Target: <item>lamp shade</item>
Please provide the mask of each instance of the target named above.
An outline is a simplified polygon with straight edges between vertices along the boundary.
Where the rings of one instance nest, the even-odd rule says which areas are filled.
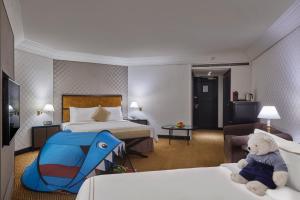
[[[131,101],[130,108],[139,108],[139,106],[137,102],[136,101],[133,101],[132,103]]]
[[[52,104],[46,104],[43,109],[44,112],[54,112],[54,108]]]
[[[9,106],[9,112],[14,112],[14,108],[10,105]]]
[[[260,112],[258,116],[258,118],[265,119],[280,119],[280,116],[275,106],[263,106],[263,107]]]

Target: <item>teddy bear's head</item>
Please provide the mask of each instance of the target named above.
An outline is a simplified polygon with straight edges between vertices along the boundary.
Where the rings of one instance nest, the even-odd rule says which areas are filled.
[[[274,152],[278,150],[278,146],[274,139],[270,136],[266,134],[262,133],[256,133],[249,135],[248,145],[248,149],[250,154],[260,155],[264,155],[270,153],[270,152]]]

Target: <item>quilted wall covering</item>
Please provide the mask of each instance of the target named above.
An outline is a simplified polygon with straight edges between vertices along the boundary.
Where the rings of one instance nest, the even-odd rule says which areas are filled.
[[[110,94],[121,94],[123,98],[123,110],[125,117],[127,114],[127,104],[128,88],[128,67],[124,66],[119,66],[99,64],[76,62],[68,61],[54,60],[53,69],[53,77],[54,104],[55,110],[54,115],[54,119],[55,123],[61,123],[61,99],[63,94],[99,95]]]
[[[300,44],[300,27],[287,36],[266,52],[255,60],[252,62],[252,87],[256,94],[257,100],[261,102],[264,105],[274,105],[277,107],[278,111],[281,116],[281,120],[274,120],[271,122],[274,126],[274,127],[291,134],[296,141],[300,142]]]
[[[15,150],[20,150],[31,146],[31,127],[42,125],[43,121],[53,119],[54,123],[61,123],[61,94],[94,94],[98,95],[105,94],[121,94],[123,97],[123,110],[126,117],[127,113],[128,79],[128,68],[124,66],[117,66],[76,62],[64,61],[60,61],[51,59],[22,51],[17,50],[15,54],[15,79],[21,86],[21,127],[15,137]],[[37,115],[37,110],[41,110],[46,103],[53,104],[55,109],[54,114],[47,114]]]
[[[21,93],[20,120],[21,126],[18,132],[15,137],[15,150],[19,150],[31,146],[31,127],[33,126],[42,125],[42,122],[46,120],[52,120],[52,115],[47,114],[37,115],[37,110],[42,109],[44,105],[48,103],[53,104],[53,60],[51,59],[29,53],[23,51],[17,50],[15,53],[15,79],[21,86]]]

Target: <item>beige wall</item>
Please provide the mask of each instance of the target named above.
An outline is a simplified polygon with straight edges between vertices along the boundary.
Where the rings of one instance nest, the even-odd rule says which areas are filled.
[[[0,83],[0,99],[1,97],[0,105],[1,109],[0,116],[0,127],[2,127],[2,70],[12,78],[14,78],[14,39],[11,28],[9,20],[2,14],[6,12],[5,11],[3,1],[0,2],[1,15],[0,19],[1,23],[0,26],[1,33],[0,52],[1,56],[0,61],[0,78],[1,76]],[[1,151],[0,155],[1,159],[1,199],[11,199],[14,177],[14,147],[15,145],[13,140],[10,144],[11,145],[2,147],[2,136],[0,139],[0,147]],[[2,133],[2,128],[0,128],[0,133],[1,137],[4,133]]]
[[[126,117],[127,115],[127,106],[128,84],[128,66],[119,66],[102,64],[98,64],[78,62],[57,60],[54,60],[53,68],[53,88],[54,106],[55,110],[54,115],[54,123],[61,123],[61,100],[63,94],[71,94],[94,95],[121,94],[123,98],[122,101],[123,112]]]
[[[36,111],[42,109],[44,105],[48,103],[53,104],[53,60],[49,58],[44,57],[18,50],[15,53],[15,79],[17,83],[21,85],[21,95],[20,99],[21,103],[20,112],[20,128],[17,133],[15,137],[15,150],[20,150],[26,148],[31,147],[31,127],[41,125],[43,121],[52,120],[52,113],[44,113],[38,116]]]
[[[10,23],[7,18],[3,17],[2,13],[0,19],[1,22],[0,26],[1,34],[0,51],[1,55],[0,62],[0,75],[1,79],[0,84],[0,97],[1,99],[0,104],[1,112],[2,110],[2,70],[12,78],[14,78],[14,64],[13,66],[14,58],[12,57],[14,54],[14,44],[13,46],[14,39],[11,33]],[[2,147],[2,137],[0,137],[0,147],[1,151],[0,155],[1,159],[1,199],[11,199],[12,188],[13,184],[14,176],[14,141],[11,141],[11,145]],[[0,113],[0,132],[1,132],[0,136],[2,136],[2,112]],[[5,12],[3,2],[1,0],[0,5],[1,13]]]
[[[245,99],[245,94],[251,92],[252,92],[251,87],[251,67],[247,66],[237,66],[231,67],[231,100],[233,99],[233,95],[232,94],[234,91],[238,91],[239,95],[239,99]]]
[[[255,92],[258,101],[260,101],[262,105],[275,105],[281,117],[281,120],[272,120],[272,125],[282,131],[284,131],[292,135],[295,141],[300,142],[300,68],[300,28],[299,27],[263,54],[253,61],[252,66],[252,87]]]
[[[125,116],[127,112],[128,76],[128,69],[124,66],[117,66],[96,64],[55,60],[19,50],[17,50],[15,54],[15,79],[21,86],[21,126],[15,137],[15,150],[21,150],[31,146],[31,127],[33,126],[42,125],[43,121],[53,119],[52,114],[43,113],[42,115],[37,116],[37,110],[42,108],[47,103],[55,104],[54,105],[56,112],[55,122],[60,124],[61,108],[61,95],[66,93],[81,94],[122,94]],[[55,102],[53,99],[53,95],[55,95]]]
[[[142,111],[129,110],[129,114],[141,118],[145,118],[149,120],[151,125],[153,126],[157,134],[163,135],[168,134],[166,130],[161,129],[161,126],[174,123],[181,120],[187,124],[192,124],[192,82],[191,65],[164,65],[162,66],[130,66],[128,71],[129,89],[129,102],[136,101],[143,107]],[[180,132],[173,133],[177,135],[186,135],[186,132]]]

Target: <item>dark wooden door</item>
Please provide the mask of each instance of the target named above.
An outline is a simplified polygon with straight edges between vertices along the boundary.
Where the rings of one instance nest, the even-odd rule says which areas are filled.
[[[224,126],[230,123],[231,119],[230,108],[230,104],[231,86],[231,71],[230,69],[224,74],[223,79],[223,126]]]
[[[194,77],[193,80],[193,126],[194,126],[200,129],[216,129],[218,126],[218,79],[217,77],[207,78],[198,77]]]

